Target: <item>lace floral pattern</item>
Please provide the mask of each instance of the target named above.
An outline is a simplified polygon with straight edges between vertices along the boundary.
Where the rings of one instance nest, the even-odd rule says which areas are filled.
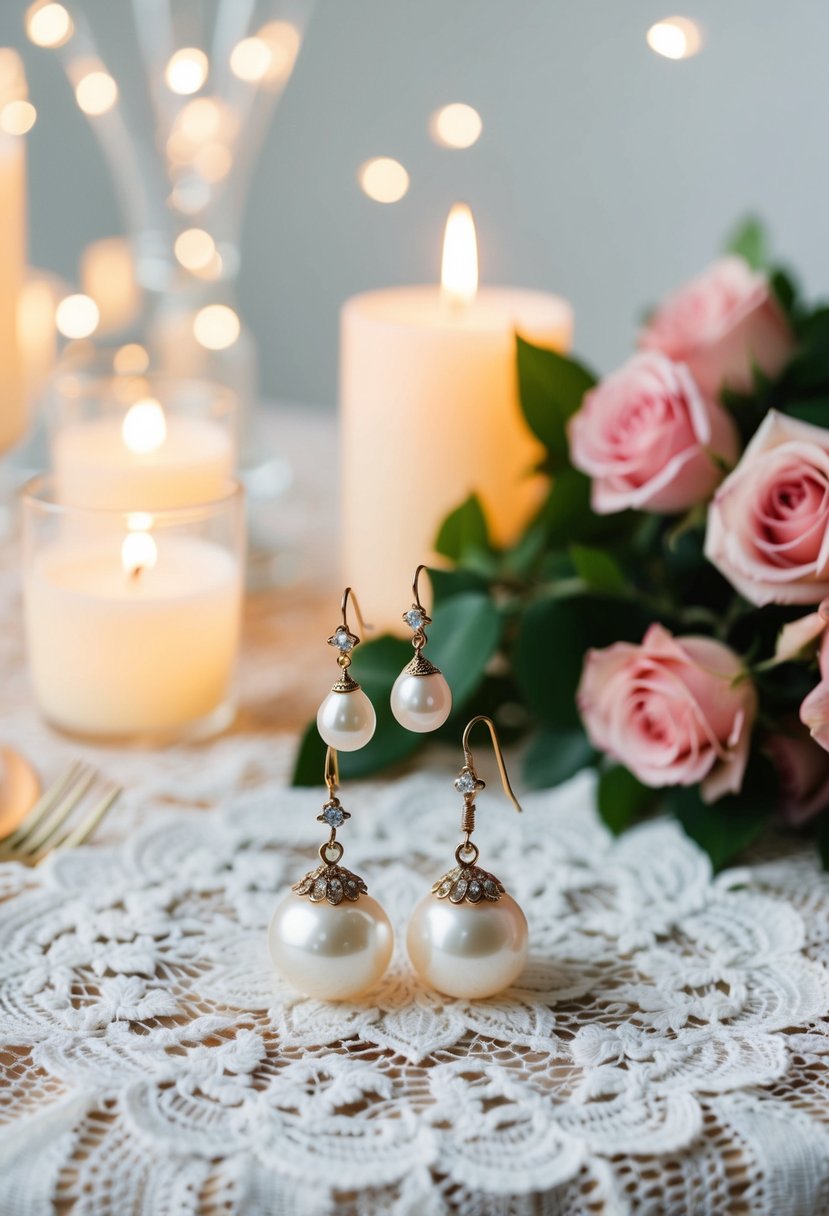
[[[809,856],[712,876],[706,858],[670,823],[654,822],[612,842],[593,814],[587,777],[558,792],[528,797],[520,822],[493,807],[481,823],[482,860],[492,863],[529,915],[531,959],[517,987],[497,998],[473,1003],[443,998],[416,983],[402,948],[406,914],[452,856],[455,799],[448,780],[419,776],[349,796],[355,814],[343,835],[348,857],[395,920],[398,945],[392,970],[361,1005],[329,1005],[301,998],[272,975],[264,933],[278,893],[302,873],[314,853],[316,796],[271,779],[240,793],[262,741],[235,739],[219,767],[218,809],[186,812],[161,805],[196,788],[197,761],[160,776],[143,824],[126,841],[55,856],[35,873],[1,866],[7,899],[0,905],[0,1212],[39,1216],[57,1200],[76,1216],[245,1213],[482,1214],[673,1212],[817,1213],[829,1206],[829,1107],[826,1087],[829,886]]]

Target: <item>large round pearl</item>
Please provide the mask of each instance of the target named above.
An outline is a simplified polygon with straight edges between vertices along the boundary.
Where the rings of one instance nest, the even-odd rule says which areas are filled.
[[[357,901],[332,905],[325,901],[315,903],[289,892],[276,908],[268,931],[268,946],[275,969],[291,985],[305,995],[322,1000],[343,1000],[357,997],[376,983],[388,966],[393,951],[393,930],[384,909],[371,896],[361,895]]]
[[[477,999],[494,995],[511,985],[524,969],[528,946],[528,925],[522,909],[509,895],[503,894],[497,902],[483,901],[477,904],[465,902],[457,905],[428,893],[417,905],[410,920],[407,937],[407,948],[412,963],[419,976],[431,987],[449,996]]]
[[[445,678],[439,671],[426,675],[414,675],[404,670],[395,681],[391,694],[391,708],[396,720],[409,731],[419,733],[429,732],[437,729],[448,719],[452,706],[452,693]]]
[[[320,705],[316,720],[319,733],[325,743],[338,750],[346,752],[358,750],[367,744],[374,735],[376,724],[376,714],[371,701],[361,689],[355,689],[349,692],[330,692]]]

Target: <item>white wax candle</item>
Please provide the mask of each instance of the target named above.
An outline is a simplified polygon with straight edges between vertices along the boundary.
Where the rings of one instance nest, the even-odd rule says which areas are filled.
[[[571,306],[555,295],[504,288],[484,288],[469,303],[451,302],[439,287],[422,286],[377,291],[351,298],[343,307],[341,321],[341,401],[343,501],[342,521],[343,577],[357,589],[367,617],[379,628],[401,630],[401,614],[408,606],[413,572],[418,562],[433,560],[433,542],[443,518],[472,492],[479,493],[497,543],[514,541],[540,501],[544,480],[532,474],[543,452],[522,417],[517,394],[515,330],[536,343],[564,350],[570,345],[572,322]]]
[[[118,542],[56,542],[36,553],[24,578],[25,621],[31,677],[39,709],[52,724],[78,734],[109,737],[158,736],[209,716],[222,706],[230,692],[240,628],[243,577],[238,561],[220,545],[194,538],[157,536],[157,563],[134,576],[124,571]]]
[[[145,444],[129,445],[131,431],[125,436],[123,419],[107,417],[67,424],[57,429],[52,439],[52,457],[59,495],[63,501],[77,506],[150,511],[204,503],[221,496],[228,480],[234,475],[235,451],[230,429],[210,420],[182,416],[166,412],[157,442],[148,451]]]
[[[0,287],[0,454],[23,436],[27,422],[27,408],[22,359],[17,337],[17,320],[18,302],[25,275],[26,231],[26,159],[25,138],[0,131]],[[0,52],[0,104],[17,95],[19,89],[25,90],[25,80],[22,75],[22,65],[17,52],[4,48]]]

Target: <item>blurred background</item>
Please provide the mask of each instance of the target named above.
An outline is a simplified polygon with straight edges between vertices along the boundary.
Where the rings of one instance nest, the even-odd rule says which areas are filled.
[[[369,287],[438,280],[443,225],[450,205],[459,198],[471,203],[478,227],[482,283],[516,283],[560,292],[575,305],[576,348],[605,371],[626,356],[638,316],[647,305],[710,260],[736,222],[748,212],[760,212],[772,231],[776,253],[807,269],[807,287],[817,293],[829,282],[829,249],[824,244],[826,171],[820,136],[829,123],[824,50],[829,42],[829,7],[814,1],[696,0],[681,12],[696,25],[663,37],[662,54],[648,46],[647,31],[671,13],[648,0],[461,0],[319,0],[299,7],[304,36],[295,67],[254,152],[249,190],[244,189],[237,299],[240,312],[258,345],[261,385],[267,398],[332,405],[336,399],[337,312],[346,296]],[[124,209],[93,122],[78,107],[60,50],[34,45],[26,30],[27,4],[6,0],[0,9],[0,43],[20,49],[38,120],[29,134],[29,263],[78,284],[79,260],[90,242],[127,231]],[[108,68],[122,89],[140,49],[129,0],[83,0]],[[451,102],[473,106],[482,120],[479,138],[463,150],[439,145],[434,128],[434,112]],[[397,202],[373,202],[361,185],[359,168],[376,156],[394,158],[406,169],[409,184]],[[164,7],[152,0],[145,5],[151,24]],[[254,5],[234,0],[240,18]],[[406,178],[383,184],[394,195]]]

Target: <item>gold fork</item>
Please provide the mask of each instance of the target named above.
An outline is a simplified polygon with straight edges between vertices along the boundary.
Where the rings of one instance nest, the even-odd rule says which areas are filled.
[[[17,829],[0,840],[0,862],[14,860],[29,866],[35,866],[54,850],[75,847],[85,842],[100,823],[122,792],[122,787],[110,782],[106,783],[103,792],[87,813],[75,826],[64,829],[65,822],[86,796],[99,776],[93,766],[77,762],[53,784],[44,793]]]

